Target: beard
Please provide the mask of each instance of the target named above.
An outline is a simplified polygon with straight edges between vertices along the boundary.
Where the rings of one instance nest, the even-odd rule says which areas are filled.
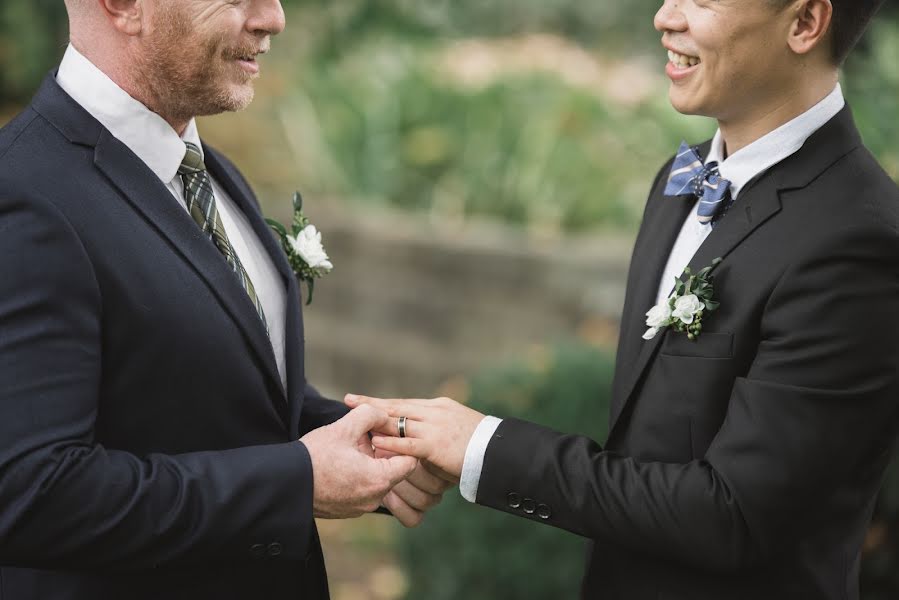
[[[256,52],[261,44],[249,42],[228,46],[224,35],[204,37],[191,27],[189,18],[175,2],[161,2],[153,20],[152,29],[136,66],[139,79],[146,86],[145,95],[153,104],[147,107],[170,121],[188,121],[194,117],[211,115],[242,110],[248,106],[254,97],[252,82],[253,76],[238,67],[233,59]]]

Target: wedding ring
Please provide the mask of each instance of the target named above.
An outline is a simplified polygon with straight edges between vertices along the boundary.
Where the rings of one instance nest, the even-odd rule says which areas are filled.
[[[398,419],[398,432],[400,438],[406,438],[406,423],[407,417],[401,415]]]

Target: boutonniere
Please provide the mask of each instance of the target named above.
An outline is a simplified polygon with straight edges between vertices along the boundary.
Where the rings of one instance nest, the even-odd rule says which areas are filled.
[[[643,336],[643,340],[652,340],[664,327],[670,327],[679,332],[686,332],[689,340],[694,340],[701,334],[703,315],[719,308],[719,302],[714,300],[713,278],[710,274],[711,270],[723,260],[719,257],[714,260],[711,266],[705,267],[694,275],[688,266],[684,272],[685,281],[681,278],[676,278],[675,290],[669,298],[655,306],[646,313],[646,324],[649,328]]]
[[[300,193],[296,192],[293,197],[293,205],[294,213],[290,232],[280,223],[272,219],[266,219],[267,224],[277,233],[287,257],[291,268],[298,279],[307,283],[308,287],[308,297],[306,305],[311,304],[314,288],[314,280],[331,272],[333,266],[322,245],[321,234],[303,213],[303,201]]]

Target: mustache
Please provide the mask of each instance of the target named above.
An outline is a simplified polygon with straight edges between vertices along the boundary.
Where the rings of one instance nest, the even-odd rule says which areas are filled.
[[[235,59],[242,57],[249,57],[267,53],[271,47],[271,43],[269,38],[267,38],[260,44],[250,44],[232,47],[226,50],[225,54],[228,58]]]

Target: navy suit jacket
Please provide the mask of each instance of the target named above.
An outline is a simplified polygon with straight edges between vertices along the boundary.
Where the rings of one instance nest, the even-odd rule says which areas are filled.
[[[319,396],[306,382],[303,367],[303,328],[299,287],[277,243],[265,224],[252,191],[234,166],[210,147],[205,154],[208,168],[244,212],[278,268],[288,293],[286,335],[288,386],[283,390],[268,337],[249,299],[218,250],[204,237],[185,210],[146,165],[61,89],[50,74],[28,108],[0,131],[0,565],[0,600],[164,598],[222,598],[320,599],[328,596],[324,565],[312,513],[313,477],[310,458],[299,436],[344,415],[344,406]]]
[[[860,553],[875,500],[899,426],[899,190],[864,147],[847,107],[807,140],[802,149],[749,183],[689,263],[693,273],[723,257],[712,273],[720,309],[703,317],[703,331],[694,343],[670,329],[645,342],[645,312],[655,303],[660,277],[681,227],[696,201],[663,196],[670,163],[661,169],[654,182],[630,266],[611,402],[611,429],[605,445],[512,419],[503,421],[487,448],[477,502],[532,520],[568,530],[592,539],[581,597],[615,600],[857,600]]]

